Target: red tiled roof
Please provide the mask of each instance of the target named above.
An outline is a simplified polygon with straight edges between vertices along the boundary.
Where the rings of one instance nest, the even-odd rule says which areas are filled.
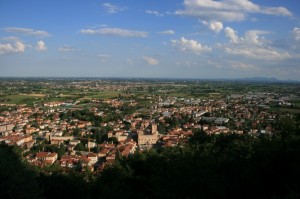
[[[48,152],[38,152],[36,155],[37,158],[45,157],[50,153]]]

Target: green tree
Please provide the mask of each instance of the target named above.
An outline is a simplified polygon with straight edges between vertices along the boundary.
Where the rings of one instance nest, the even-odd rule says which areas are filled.
[[[85,151],[85,147],[84,146],[81,142],[77,144],[74,148],[76,150],[81,151]]]
[[[287,140],[290,138],[295,134],[296,128],[295,124],[296,124],[295,120],[294,120],[293,116],[289,115],[284,115],[286,116],[278,116],[276,122],[275,127],[277,136],[279,136],[282,143],[283,148],[285,149],[287,144]]]
[[[59,160],[61,157],[62,156],[66,154],[66,146],[62,143],[61,143],[57,151]]]
[[[27,165],[23,163],[20,157],[20,153],[17,148],[13,146],[9,146],[3,143],[0,143],[0,194],[1,198],[40,198],[41,193],[41,189],[39,187],[38,181],[38,177],[34,171]]]
[[[78,137],[80,134],[81,130],[79,128],[75,128],[74,130],[73,128],[73,136]]]

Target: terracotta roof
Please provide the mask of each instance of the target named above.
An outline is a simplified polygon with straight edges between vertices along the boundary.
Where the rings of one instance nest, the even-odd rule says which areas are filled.
[[[38,152],[36,155],[37,158],[45,157],[50,153],[48,152]]]
[[[50,153],[50,154],[46,156],[48,157],[54,157],[58,154],[56,153]]]
[[[89,152],[88,157],[97,157],[97,154],[95,153],[90,153]]]

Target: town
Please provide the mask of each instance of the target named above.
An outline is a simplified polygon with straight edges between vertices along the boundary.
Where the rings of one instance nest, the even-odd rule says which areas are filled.
[[[260,81],[169,79],[102,78],[2,78],[0,83],[0,158],[2,193],[7,196],[13,194],[14,198],[53,198],[58,196],[69,198],[159,198],[226,198],[254,198],[258,196],[274,197],[281,196],[298,196],[299,192],[299,167],[300,117],[299,82],[284,82]]]
[[[50,172],[58,170],[65,172],[74,171],[78,172],[89,171],[97,174],[110,165],[114,164],[117,159],[150,150],[156,150],[169,147],[184,147],[195,132],[203,132],[207,135],[232,134],[250,135],[255,138],[261,136],[271,139],[277,132],[276,125],[281,117],[292,118],[294,114],[300,113],[299,84],[293,83],[283,85],[274,83],[232,82],[224,81],[172,80],[107,79],[102,80],[92,79],[19,79],[10,80],[3,79],[0,83],[0,141],[10,145],[18,146],[22,152],[22,158],[32,165]]]

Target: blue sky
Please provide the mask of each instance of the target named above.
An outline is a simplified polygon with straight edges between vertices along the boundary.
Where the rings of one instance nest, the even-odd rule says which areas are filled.
[[[0,76],[27,76],[34,77],[38,76],[79,77],[155,77],[192,78],[231,78],[263,76],[284,79],[300,80],[300,1],[296,0],[176,0],[169,1],[139,0],[113,1],[89,0],[53,0],[49,1],[33,0],[0,0]]]

